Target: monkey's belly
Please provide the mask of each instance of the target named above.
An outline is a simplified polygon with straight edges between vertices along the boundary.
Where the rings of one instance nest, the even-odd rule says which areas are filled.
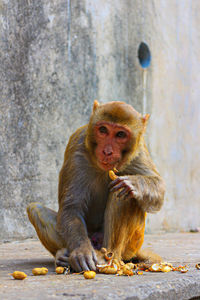
[[[94,249],[99,250],[102,248],[103,242],[103,231],[101,232],[96,232],[93,234],[92,235],[90,239],[92,244],[94,248]]]

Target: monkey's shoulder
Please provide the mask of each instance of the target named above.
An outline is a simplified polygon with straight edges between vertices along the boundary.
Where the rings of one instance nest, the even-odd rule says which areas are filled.
[[[86,132],[88,127],[88,124],[85,125],[77,129],[71,136],[69,140],[68,144],[74,144],[72,145],[82,144],[86,136]]]
[[[159,175],[159,174],[153,161],[151,157],[145,144],[144,144],[141,149],[142,150],[138,152],[137,156],[134,157],[126,167],[120,175],[145,175],[149,176],[154,175]]]
[[[65,151],[65,160],[70,152],[70,154],[72,154],[77,150],[78,150],[84,145],[84,141],[86,136],[86,133],[88,125],[84,125],[76,130],[70,137]]]

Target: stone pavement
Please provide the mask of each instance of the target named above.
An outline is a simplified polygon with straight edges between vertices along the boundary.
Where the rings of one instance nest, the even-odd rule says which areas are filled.
[[[170,262],[175,266],[182,264],[189,266],[189,271],[183,274],[178,272],[160,273],[143,273],[143,275],[130,277],[99,274],[92,280],[85,280],[82,275],[59,275],[55,274],[54,269],[53,259],[37,240],[27,240],[0,244],[0,299],[4,300],[51,299],[70,299],[74,300],[81,299],[124,299],[128,300],[147,299],[177,300],[182,299],[200,299],[200,271],[195,268],[195,264],[200,262],[200,233],[169,233],[167,234],[145,235],[145,240],[144,247],[150,247],[164,258],[164,260]],[[46,276],[32,276],[32,268],[42,266],[46,267],[50,270]],[[16,270],[27,272],[28,277],[22,281],[14,280],[9,274]]]

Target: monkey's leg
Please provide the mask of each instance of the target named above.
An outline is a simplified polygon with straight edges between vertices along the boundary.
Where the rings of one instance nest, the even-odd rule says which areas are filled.
[[[33,226],[34,226],[39,238],[41,242],[48,251],[54,256],[56,255],[57,251],[63,248],[64,248],[64,243],[62,239],[56,229],[57,217],[57,213],[54,211],[44,206],[39,203],[30,203],[27,208],[27,211],[29,219]]]
[[[122,197],[117,197],[117,193],[110,193],[105,213],[104,226],[104,246],[110,251],[114,252],[115,257],[119,259],[128,260],[135,256],[141,247],[143,243],[144,238],[145,222],[145,214],[142,210],[133,199],[125,199]]]

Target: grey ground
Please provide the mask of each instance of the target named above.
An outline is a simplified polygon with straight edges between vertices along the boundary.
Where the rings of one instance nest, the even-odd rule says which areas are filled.
[[[30,299],[128,299],[190,299],[196,297],[195,299],[200,299],[200,271],[195,268],[195,264],[200,262],[200,233],[171,233],[169,234],[146,235],[144,247],[150,247],[167,261],[172,263],[176,266],[186,263],[189,267],[189,271],[184,274],[178,272],[162,273],[142,273],[144,275],[128,277],[97,274],[94,280],[85,280],[82,275],[56,275],[54,271],[53,259],[37,240],[27,240],[0,244],[0,299],[13,299],[17,300]],[[31,268],[44,266],[49,269],[48,275],[44,276],[32,276]],[[22,281],[15,280],[8,274],[16,270],[27,272],[28,277]]]

